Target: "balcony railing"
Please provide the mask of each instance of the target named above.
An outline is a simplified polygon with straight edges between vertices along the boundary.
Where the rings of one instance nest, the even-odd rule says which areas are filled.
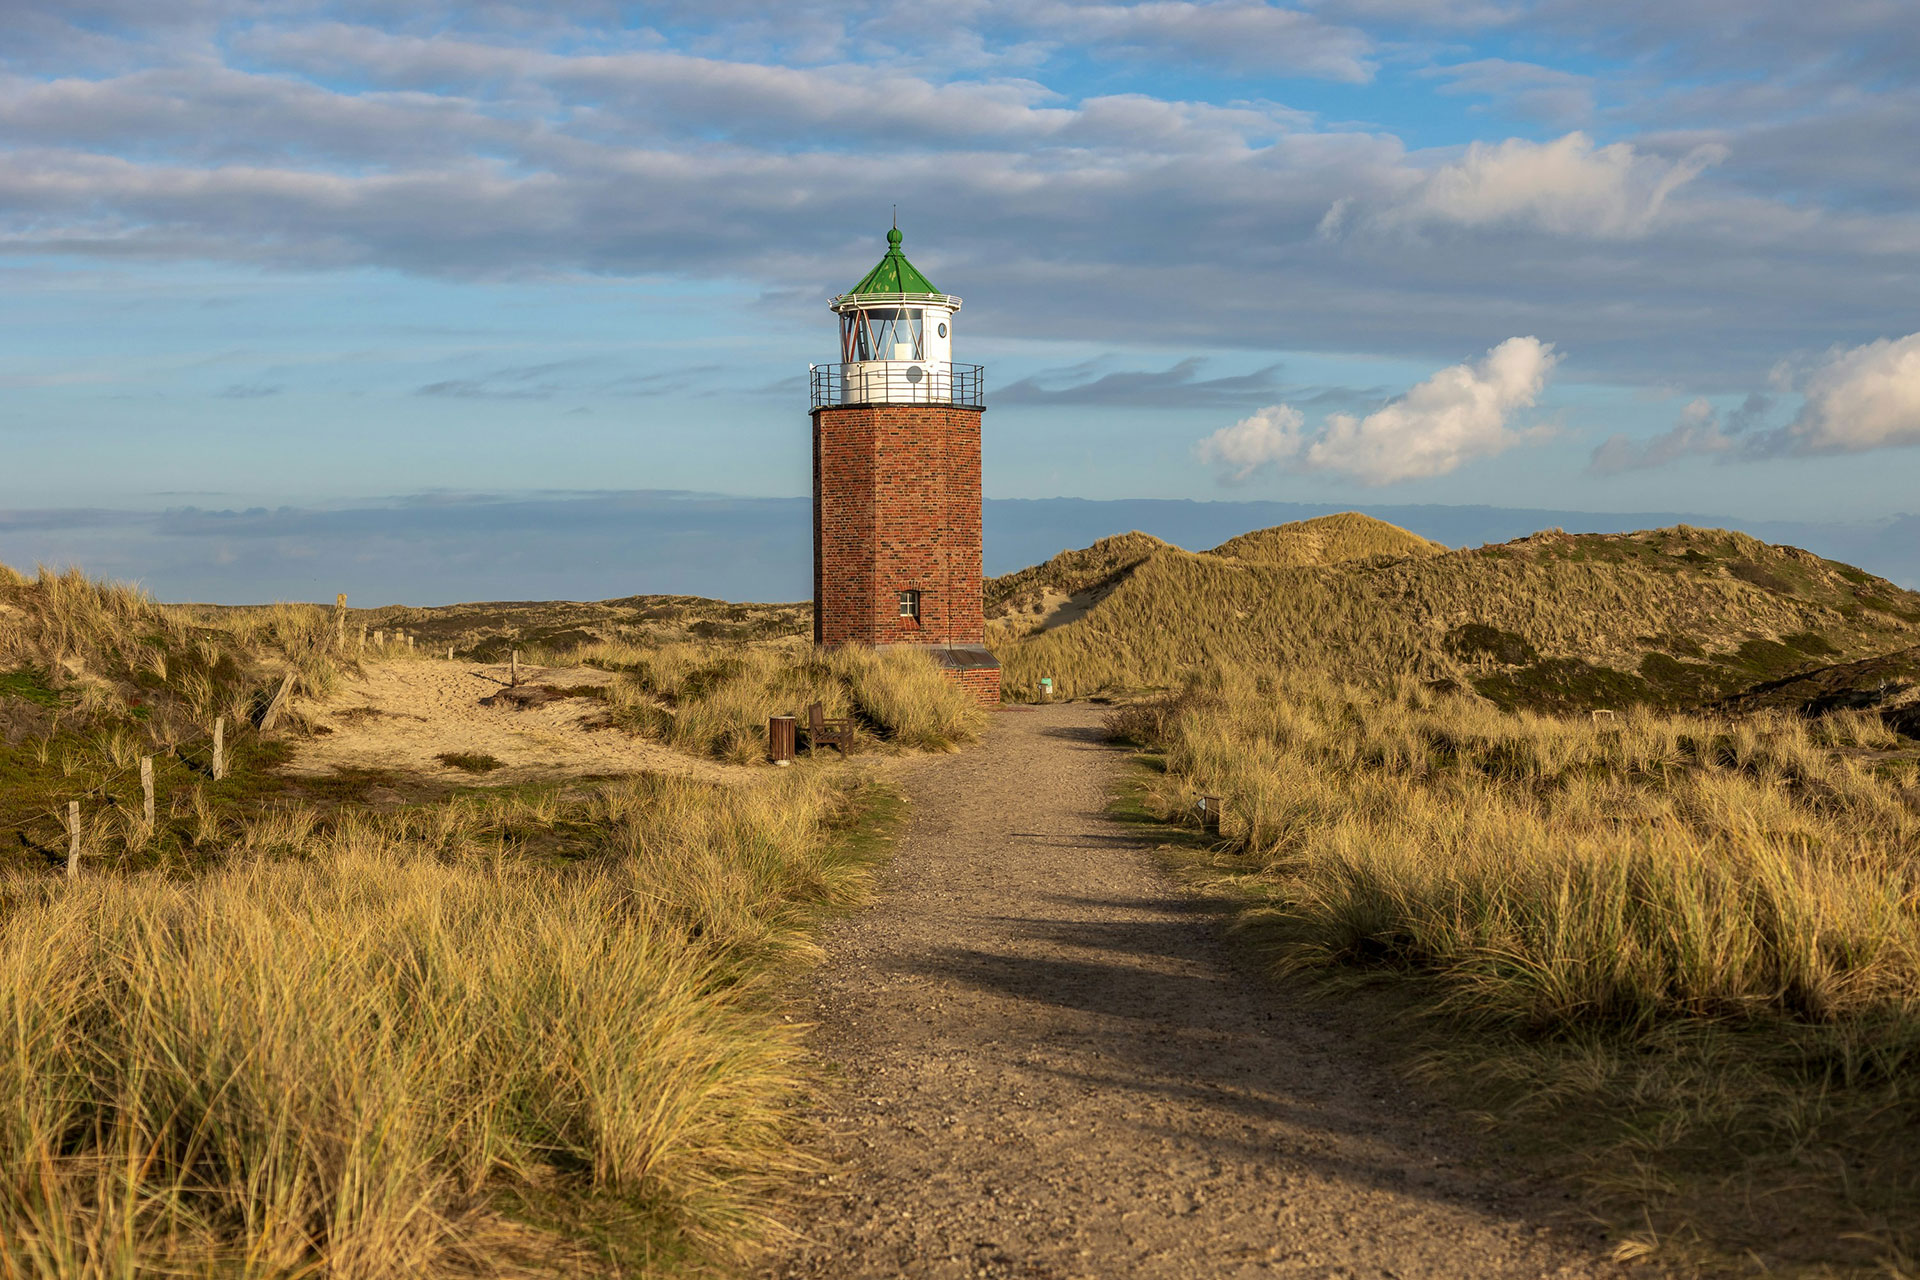
[[[810,372],[812,408],[888,403],[939,404],[973,408],[984,408],[984,366],[902,361],[873,361],[848,364],[815,365]]]

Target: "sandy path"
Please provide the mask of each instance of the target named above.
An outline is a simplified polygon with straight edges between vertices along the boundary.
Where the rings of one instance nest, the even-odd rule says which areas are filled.
[[[440,754],[485,754],[502,761],[502,767],[477,778],[488,785],[598,774],[661,772],[712,780],[733,780],[752,771],[694,756],[608,728],[592,727],[605,716],[605,704],[590,698],[567,698],[525,709],[481,703],[509,684],[508,666],[418,658],[365,661],[361,675],[346,679],[326,702],[301,704],[300,709],[323,733],[296,742],[288,773],[320,776],[342,768],[381,769],[469,784],[477,779],[440,761]],[[541,668],[522,666],[521,683],[562,688],[606,684],[617,677],[588,667]]]
[[[831,1169],[805,1207],[808,1240],[762,1269],[770,1277],[1464,1277],[1613,1276],[1598,1234],[1543,1226],[1543,1200],[1470,1164],[1462,1138],[1423,1110],[1391,1072],[1368,1059],[1367,1039],[1329,1001],[1292,995],[1235,968],[1205,907],[1172,886],[1131,832],[1103,816],[1121,758],[1099,740],[1097,708],[1063,706],[1005,710],[983,749],[901,770],[913,815],[879,904],[830,931],[827,962],[810,976],[803,1014],[817,1021],[813,1042],[839,1079],[820,1104],[824,1123],[817,1153]]]

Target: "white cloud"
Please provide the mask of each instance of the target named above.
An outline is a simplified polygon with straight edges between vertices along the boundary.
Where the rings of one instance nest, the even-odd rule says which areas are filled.
[[[1218,465],[1225,480],[1240,482],[1262,467],[1277,465],[1289,470],[1334,472],[1373,486],[1447,474],[1472,459],[1493,456],[1542,433],[1508,425],[1515,412],[1534,407],[1559,358],[1551,345],[1529,336],[1511,338],[1491,349],[1481,361],[1445,367],[1398,399],[1363,417],[1333,413],[1310,439],[1303,431],[1303,415],[1289,405],[1274,405],[1213,434],[1199,444],[1200,459]]]
[[[1448,223],[1465,227],[1532,226],[1557,234],[1621,239],[1642,237],[1651,230],[1672,194],[1709,166],[1725,159],[1729,151],[1719,144],[1701,144],[1674,161],[1642,153],[1628,142],[1596,147],[1588,135],[1577,131],[1543,144],[1513,137],[1496,145],[1475,142],[1462,160],[1434,171],[1378,218],[1385,225]]]
[[[1604,475],[1660,467],[1687,457],[1726,454],[1737,442],[1722,428],[1719,415],[1710,402],[1702,397],[1689,403],[1672,429],[1641,443],[1624,434],[1613,435],[1594,450],[1589,469]]]
[[[1366,83],[1373,77],[1372,40],[1352,27],[1326,22],[1316,15],[1255,0],[1214,0],[1208,4],[1186,0],[1148,0],[1136,3],[1056,3],[1021,9],[1027,22],[1078,42],[1135,50],[1159,61],[1172,53],[1233,69],[1269,73],[1280,68],[1352,83]]]
[[[1805,403],[1798,417],[1775,438],[1775,444],[1795,453],[1851,453],[1883,448],[1920,446],[1920,332],[1897,339],[1884,339],[1832,354],[1805,379]]]
[[[1304,418],[1300,411],[1286,404],[1265,407],[1229,427],[1220,429],[1199,443],[1197,451],[1201,461],[1219,466],[1224,478],[1235,483],[1245,480],[1262,467],[1292,461],[1301,450]]]

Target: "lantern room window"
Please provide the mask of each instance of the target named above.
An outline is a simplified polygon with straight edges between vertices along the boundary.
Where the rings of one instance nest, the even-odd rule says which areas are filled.
[[[921,594],[919,590],[901,590],[899,594],[899,616],[904,619],[910,619],[917,622],[920,618]]]
[[[924,310],[920,308],[880,308],[851,310],[843,315],[843,349],[846,359],[851,362],[878,360],[925,360]]]

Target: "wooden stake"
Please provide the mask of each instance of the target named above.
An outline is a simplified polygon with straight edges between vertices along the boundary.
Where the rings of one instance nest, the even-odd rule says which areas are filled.
[[[1212,796],[1200,796],[1199,807],[1203,830],[1207,833],[1216,836],[1220,835],[1224,804],[1222,797]]]
[[[360,628],[359,634],[358,647],[359,651],[363,653],[367,645],[367,636],[368,630],[367,625],[363,623]]]
[[[516,687],[519,682],[519,665],[518,650],[512,650],[510,656],[510,685]]]
[[[151,830],[155,821],[155,792],[153,766],[153,757],[145,756],[140,759],[140,774],[143,797],[143,813],[145,825]]]
[[[212,777],[216,781],[222,780],[226,775],[226,767],[224,733],[224,717],[216,718],[213,735]]]
[[[336,647],[344,651],[346,644],[346,603],[347,597],[345,593],[338,593],[336,599],[335,621],[336,641]]]
[[[68,824],[70,835],[70,845],[66,873],[70,879],[78,875],[81,844],[80,810],[79,801],[69,801],[68,810]]]
[[[292,670],[288,670],[285,674],[263,713],[259,727],[262,732],[272,729],[284,708],[297,674]]]

